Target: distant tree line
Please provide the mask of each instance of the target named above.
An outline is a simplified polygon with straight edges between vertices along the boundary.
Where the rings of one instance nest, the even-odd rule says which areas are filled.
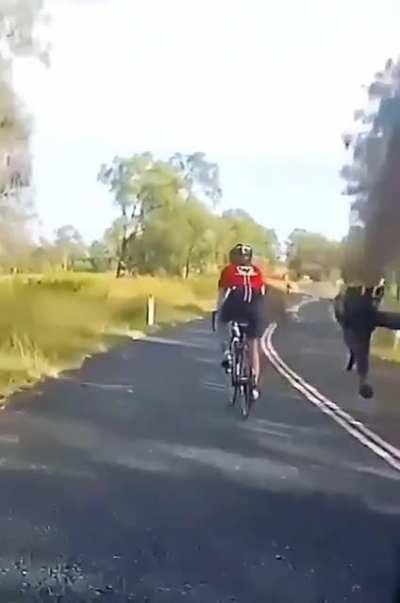
[[[42,239],[35,244],[27,240],[17,253],[13,250],[0,252],[0,267],[7,271],[15,266],[24,271],[42,272],[54,268],[99,272],[114,271],[117,276],[147,274],[164,274],[188,277],[193,274],[213,271],[228,260],[229,251],[236,242],[243,241],[252,244],[260,261],[270,264],[275,263],[278,253],[278,241],[275,231],[264,227],[243,210],[235,208],[221,213],[219,206],[221,194],[218,165],[208,161],[202,152],[189,155],[175,154],[167,161],[156,159],[148,152],[125,158],[115,158],[110,165],[101,166],[98,178],[108,189],[119,214],[100,239],[87,245],[74,225],[64,225],[57,230],[53,242]]]
[[[300,278],[306,275],[317,281],[322,280],[338,278],[343,259],[343,242],[329,240],[321,234],[311,232],[301,229],[295,229],[288,238],[287,245],[287,265],[291,273],[293,278]]]

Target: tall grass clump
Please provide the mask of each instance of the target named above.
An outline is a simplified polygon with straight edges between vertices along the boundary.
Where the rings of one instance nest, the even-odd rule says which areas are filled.
[[[110,342],[110,335],[144,330],[146,325],[146,300],[152,294],[156,299],[156,320],[158,324],[169,324],[187,320],[200,315],[210,308],[215,288],[215,280],[204,278],[190,279],[142,277],[131,279],[115,279],[111,275],[81,274],[58,274],[5,277],[0,280],[0,394],[5,395],[24,384],[31,383],[44,376],[55,375],[64,368],[78,364],[85,355],[101,350]]]

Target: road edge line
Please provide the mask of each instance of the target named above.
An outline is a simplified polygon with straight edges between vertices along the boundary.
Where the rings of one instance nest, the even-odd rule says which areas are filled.
[[[300,393],[315,406],[319,408],[323,413],[328,415],[350,435],[367,448],[395,469],[400,472],[400,450],[382,438],[348,413],[300,376],[284,362],[272,344],[272,337],[278,327],[277,322],[269,324],[261,339],[261,345],[263,352],[277,372],[286,379],[289,384]]]

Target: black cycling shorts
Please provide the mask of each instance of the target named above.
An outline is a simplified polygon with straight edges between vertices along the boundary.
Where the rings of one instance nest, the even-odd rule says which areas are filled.
[[[263,334],[266,324],[265,316],[264,297],[261,295],[254,296],[251,302],[245,302],[242,297],[231,293],[224,303],[220,312],[219,320],[224,324],[231,322],[248,323],[246,330],[247,336],[251,339],[260,338]]]

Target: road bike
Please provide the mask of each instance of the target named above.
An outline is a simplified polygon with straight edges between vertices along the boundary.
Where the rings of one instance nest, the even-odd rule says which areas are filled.
[[[249,323],[233,321],[229,323],[230,337],[229,348],[232,360],[232,366],[230,372],[230,382],[232,390],[229,406],[235,406],[236,402],[240,399],[240,405],[241,415],[243,419],[247,419],[252,405],[253,373],[251,365],[248,340],[246,331]],[[214,332],[216,329],[216,313],[214,311],[212,320]]]

